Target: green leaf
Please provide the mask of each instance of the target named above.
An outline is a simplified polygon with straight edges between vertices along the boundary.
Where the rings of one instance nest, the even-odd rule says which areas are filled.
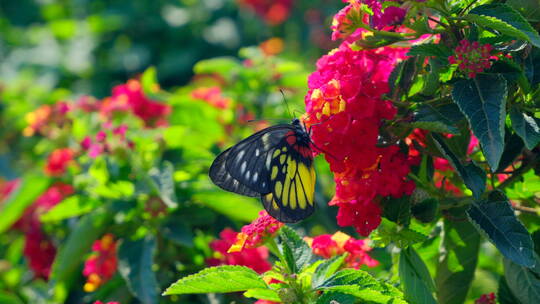
[[[124,239],[121,244],[118,251],[118,256],[119,260],[118,269],[120,273],[126,282],[129,289],[141,302],[151,304],[159,302],[158,295],[158,291],[159,287],[154,273],[152,269],[154,255],[156,248],[156,241],[153,235],[147,235],[145,238],[133,241]]]
[[[505,257],[522,266],[529,267],[534,265],[533,244],[531,237],[524,226],[517,218],[507,198],[500,192],[493,192],[489,197],[488,201],[483,200],[473,203],[467,213],[470,221],[478,231],[487,237],[499,250]]]
[[[326,292],[321,295],[317,300],[315,304],[337,304],[335,303],[344,304],[352,304],[356,303],[356,301],[355,296],[344,293],[337,292],[333,292],[329,291],[331,292]]]
[[[505,170],[509,166],[510,166],[519,155],[521,155],[524,145],[523,141],[520,136],[515,133],[511,132],[506,132],[505,145],[504,149],[499,166],[496,172],[501,172]]]
[[[231,219],[245,222],[249,222],[258,217],[258,214],[262,208],[260,202],[258,202],[252,198],[247,197],[219,190],[201,190],[193,195],[193,200],[214,210],[221,214],[225,215]]]
[[[506,81],[501,75],[479,74],[474,78],[456,82],[452,90],[452,97],[454,101],[468,120],[473,132],[479,140],[485,156],[493,172],[497,167],[503,151],[504,143],[504,131],[506,111],[505,107],[507,95],[507,86]]]
[[[520,13],[524,17],[531,22],[540,22],[540,6],[537,0],[509,0],[505,3]]]
[[[511,260],[504,258],[504,266],[506,282],[512,293],[522,304],[533,304],[540,303],[540,274],[536,273],[536,275],[531,269],[515,264]],[[536,258],[536,263],[540,265],[540,259]]]
[[[172,164],[168,161],[164,161],[161,170],[154,168],[150,170],[149,174],[153,181],[158,192],[159,196],[164,203],[170,208],[176,208],[178,204],[177,199],[175,192],[175,187],[173,178],[174,168]]]
[[[152,67],[147,68],[144,72],[141,77],[141,82],[144,95],[151,99],[162,101],[166,101],[169,96],[170,98],[170,93],[165,92],[160,90],[158,81],[156,68],[152,66]]]
[[[468,290],[473,279],[477,263],[480,243],[481,238],[472,225],[466,222],[455,222],[448,220],[444,220],[444,232],[442,241],[441,252],[437,266],[435,281],[437,286],[437,297],[440,304],[457,304],[464,303],[467,295]]]
[[[412,247],[406,249],[401,251],[399,261],[399,274],[404,291],[405,299],[412,303],[437,303],[432,294],[435,289],[434,283],[429,274],[427,267]]]
[[[393,222],[383,217],[381,223],[377,229],[372,233],[371,238],[374,243],[374,246],[379,247],[384,247],[391,243],[392,243],[401,248],[405,248],[413,244],[425,241],[427,238],[427,236],[409,228],[402,227]]]
[[[222,75],[226,75],[230,73],[240,66],[237,59],[232,57],[218,57],[213,59],[202,60],[196,63],[193,69],[196,74],[210,74],[217,73]]]
[[[349,269],[345,269],[336,273],[316,289],[326,292],[338,292],[352,295],[361,300],[371,303],[391,303],[395,304],[400,303],[408,303],[403,300],[403,294],[395,287],[386,283],[378,281],[368,273],[361,270]]]
[[[288,266],[291,273],[298,273],[306,266],[310,263],[313,257],[312,251],[308,244],[291,228],[287,226],[283,226],[280,230],[279,234],[281,242],[280,242],[282,253],[286,260]]]
[[[77,195],[66,198],[47,212],[40,216],[40,220],[43,222],[55,222],[89,213],[97,207],[103,203],[98,200],[87,197],[82,197]]]
[[[244,298],[245,297],[252,298],[264,300],[276,302],[281,302],[281,300],[277,292],[274,290],[268,288],[262,289],[264,288],[257,288],[255,289],[250,289],[243,293]]]
[[[522,138],[524,142],[526,147],[530,150],[536,147],[540,141],[540,120],[530,116],[525,113],[521,113],[515,107],[510,110],[510,116],[513,128],[518,135]]]
[[[411,207],[411,211],[413,216],[421,222],[428,223],[434,220],[437,213],[439,207],[439,203],[437,199],[432,198],[428,198],[418,203]]]
[[[313,288],[317,288],[327,279],[332,275],[340,268],[343,263],[345,259],[346,255],[339,255],[326,260],[319,265],[316,269],[313,275],[311,284]]]
[[[106,230],[115,212],[111,206],[98,209],[82,217],[74,227],[67,238],[60,247],[58,252],[54,260],[51,270],[50,281],[55,287],[55,300],[60,303],[68,295],[63,292],[64,285],[70,284],[72,276],[78,274],[77,270],[83,262],[85,256],[90,252],[93,242],[101,236]]]
[[[0,222],[0,233],[4,232],[14,224],[22,215],[28,206],[30,206],[48,187],[50,183],[49,179],[42,175],[36,174],[28,174],[21,178],[18,186],[12,191],[8,199],[2,204],[0,204],[0,212],[2,219]]]
[[[163,295],[184,294],[213,293],[226,293],[231,292],[246,291],[250,289],[267,289],[268,287],[255,271],[250,268],[243,266],[235,266],[225,265],[227,266],[209,267],[197,273],[183,278],[179,280],[166,289]]]
[[[498,3],[499,4],[487,4],[476,7],[470,11],[466,18],[482,26],[489,27],[504,34],[528,41],[537,47],[540,47],[540,36],[521,14],[507,5]]]
[[[459,130],[455,126],[456,121],[451,121],[448,116],[441,112],[433,106],[428,104],[422,104],[414,114],[412,126],[423,129],[431,131],[443,133],[458,134]]]
[[[463,166],[461,162],[458,158],[449,147],[443,138],[439,134],[431,133],[435,143],[441,152],[454,168],[463,180],[466,186],[472,191],[475,198],[479,199],[484,192],[486,187],[486,174],[481,168],[477,166],[472,162],[471,162]]]
[[[496,297],[498,301],[498,303],[503,304],[521,304],[519,300],[517,300],[510,289],[510,288],[506,282],[506,280],[505,276],[501,276],[499,279],[499,284]]]
[[[452,55],[452,51],[446,46],[442,44],[428,43],[413,45],[407,54],[407,56],[433,56],[443,60],[447,60],[450,55]]]
[[[16,295],[1,291],[0,292],[0,303],[5,304],[21,304],[23,303]]]
[[[193,246],[193,239],[194,237],[192,228],[186,223],[184,218],[172,216],[169,217],[164,224],[160,227],[160,231],[163,235],[165,237],[180,245],[186,246],[190,247]]]

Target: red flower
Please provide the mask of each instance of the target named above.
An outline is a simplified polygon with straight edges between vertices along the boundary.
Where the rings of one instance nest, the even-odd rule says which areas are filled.
[[[233,101],[229,98],[223,96],[220,87],[201,87],[196,89],[191,92],[191,96],[192,98],[204,101],[213,106],[220,109],[228,109]]]
[[[340,255],[346,252],[348,253],[345,263],[347,267],[351,267],[357,269],[361,267],[359,266],[365,265],[369,267],[374,267],[378,265],[378,261],[371,258],[367,253],[372,250],[367,244],[365,240],[357,240],[344,233],[338,231],[332,235],[327,234],[318,236],[312,239],[307,240],[310,244],[314,253],[327,259],[337,255]]]
[[[59,149],[56,149],[49,155],[45,169],[46,175],[57,177],[62,175],[65,173],[68,166],[73,159],[74,153],[70,148],[63,148]]]
[[[470,41],[464,39],[460,41],[459,45],[455,49],[455,55],[449,56],[448,59],[451,64],[457,64],[459,69],[463,72],[466,73],[469,78],[474,78],[476,75],[491,67],[491,63],[490,59],[497,59],[489,54],[494,48],[489,44],[480,45],[476,40],[471,45]]]
[[[21,180],[17,179],[13,179],[15,180],[7,181],[0,181],[0,203],[1,203],[7,199],[13,191],[13,190],[17,188]]]
[[[272,25],[276,25],[280,24],[285,21],[288,17],[292,6],[292,0],[239,0],[240,4],[248,7],[254,11],[258,15],[262,17],[268,24]]]
[[[494,293],[490,293],[488,294],[484,294],[475,301],[475,304],[496,304],[496,297]]]
[[[115,301],[104,303],[101,301],[96,301],[92,304],[120,304],[120,303]]]
[[[117,86],[113,88],[111,97],[102,101],[100,108],[100,112],[106,117],[110,117],[115,112],[130,112],[142,119],[147,127],[158,127],[167,125],[167,116],[170,114],[171,110],[170,106],[161,103],[147,98],[143,93],[140,81],[132,79],[127,82],[127,84]]]
[[[228,252],[239,252],[246,248],[254,248],[258,247],[264,243],[266,239],[273,236],[283,225],[283,223],[279,222],[269,215],[264,210],[259,212],[259,217],[251,223],[242,227],[241,232],[237,235],[235,243],[229,248]]]
[[[317,61],[317,69],[308,79],[309,90],[305,98],[306,110],[304,121],[312,131],[312,140],[322,149],[334,175],[336,186],[336,193],[331,202],[339,207],[337,220],[340,226],[354,226],[359,234],[366,236],[379,225],[381,211],[376,202],[379,197],[387,196],[399,197],[413,193],[414,184],[407,179],[411,162],[399,150],[398,146],[377,147],[380,126],[383,119],[392,119],[397,111],[390,103],[380,97],[388,91],[387,79],[397,61],[403,58],[407,49],[386,47],[373,50],[365,50],[355,51],[345,42],[337,49]]]
[[[210,247],[214,250],[214,256],[206,261],[209,266],[226,265],[241,265],[249,267],[259,273],[263,273],[271,269],[271,266],[267,259],[269,255],[267,248],[263,246],[255,248],[245,248],[240,252],[228,252],[229,248],[236,242],[238,233],[226,227],[220,234],[220,240],[215,240],[210,243]]]
[[[117,269],[117,258],[116,254],[117,250],[117,245],[112,234],[106,234],[100,239],[95,241],[92,247],[93,252],[90,257],[86,260],[83,271],[83,275],[87,277],[87,281],[84,285],[83,289],[87,292],[93,292],[112,277],[115,273]]]

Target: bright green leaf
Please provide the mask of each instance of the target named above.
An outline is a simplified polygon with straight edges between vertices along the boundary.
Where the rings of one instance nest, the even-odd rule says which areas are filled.
[[[308,244],[291,228],[287,226],[283,226],[280,230],[279,234],[281,242],[280,242],[282,253],[285,258],[291,273],[298,273],[306,266],[310,263],[313,257],[312,251]]]
[[[55,222],[74,217],[82,215],[92,211],[97,207],[102,204],[100,201],[92,198],[77,195],[66,198],[47,212],[40,216],[40,220],[43,222]]]
[[[399,274],[403,288],[405,297],[408,302],[421,304],[437,303],[432,294],[435,289],[433,281],[425,264],[411,246],[406,249],[401,251],[399,259]]]
[[[197,202],[210,208],[233,219],[246,222],[250,222],[257,217],[260,210],[262,209],[261,204],[252,198],[247,197],[219,190],[206,191],[202,190],[193,195],[193,199]]]
[[[243,296],[250,298],[260,299],[270,301],[277,302],[281,302],[281,300],[277,292],[274,290],[267,288],[257,288],[255,289],[250,289],[243,293]]]
[[[314,273],[312,277],[312,288],[316,288],[332,275],[340,268],[343,263],[345,259],[346,255],[339,255],[326,260],[320,264],[319,264]]]

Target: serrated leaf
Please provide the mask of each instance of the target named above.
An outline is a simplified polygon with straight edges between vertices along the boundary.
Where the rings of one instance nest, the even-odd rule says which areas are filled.
[[[533,304],[540,303],[540,275],[535,273],[529,268],[518,265],[510,260],[505,258],[504,261],[504,266],[506,282],[512,293],[522,304]],[[536,258],[536,264],[540,263],[540,259]]]
[[[448,146],[442,137],[438,134],[433,133],[432,136],[436,145],[440,151],[454,168],[462,179],[467,187],[472,191],[475,198],[479,199],[485,190],[486,184],[486,174],[482,169],[471,162],[463,166],[461,162],[458,158]]]
[[[510,116],[513,128],[518,135],[522,138],[524,142],[526,147],[531,150],[537,146],[540,141],[540,120],[534,118],[524,113],[519,112],[515,107],[510,110]]]
[[[0,222],[0,233],[4,232],[14,224],[22,215],[27,207],[31,205],[37,198],[40,195],[46,190],[50,183],[49,179],[44,176],[37,174],[26,174],[21,180],[14,190],[11,193],[7,200],[0,205],[0,212],[2,219]]]
[[[427,236],[421,233],[411,229],[405,227],[401,227],[385,218],[382,218],[381,224],[379,226],[371,235],[371,239],[376,247],[384,247],[392,243],[401,248],[405,248],[413,244],[421,242],[427,239]]]
[[[521,14],[505,4],[498,3],[496,4],[487,4],[476,7],[470,11],[466,18],[482,26],[489,27],[505,34],[528,41],[537,47],[540,47],[540,36]]]
[[[467,212],[468,218],[478,231],[487,237],[499,250],[505,257],[522,266],[529,267],[533,266],[535,262],[533,254],[533,242],[527,230],[517,218],[507,198],[501,192],[494,192],[486,202],[486,200],[475,202]]]
[[[440,112],[434,107],[428,104],[422,104],[414,114],[412,126],[423,129],[431,131],[443,133],[457,134],[460,132],[454,124],[457,123],[452,121],[446,116]]]
[[[156,241],[153,235],[147,235],[145,238],[133,241],[129,240],[123,240],[118,250],[118,255],[119,261],[118,270],[126,282],[128,287],[132,294],[136,296],[142,303],[154,304],[159,302],[158,295],[158,291],[159,287],[154,273],[152,269],[154,255],[156,248]]]
[[[356,297],[362,300],[372,303],[406,303],[403,299],[403,295],[400,290],[391,285],[377,280],[365,271],[352,269],[345,269],[336,273],[317,288],[317,290],[321,290],[327,292],[331,291],[354,295]]]
[[[413,45],[408,52],[406,56],[433,56],[443,60],[447,60],[448,56],[452,55],[452,51],[446,46],[442,44],[428,43]]]
[[[501,172],[503,171],[514,162],[514,161],[521,153],[524,147],[523,141],[517,133],[506,132],[507,135],[505,141],[505,145],[504,150],[499,163],[499,167],[496,172]]]
[[[250,289],[243,293],[244,298],[245,297],[252,298],[264,300],[276,302],[281,302],[281,300],[277,292],[274,290],[268,288],[262,289],[264,288],[257,288],[255,289]]]
[[[265,289],[269,287],[266,284],[255,271],[250,268],[243,266],[233,266],[227,265],[225,266],[209,267],[195,274],[183,278],[174,283],[166,289],[163,295],[184,294],[217,293],[225,293],[243,291],[260,288]]]
[[[310,263],[313,257],[312,251],[308,244],[291,228],[287,226],[283,226],[280,230],[279,234],[280,236],[282,253],[286,260],[288,266],[291,273],[298,273],[306,266]]]
[[[404,196],[400,198],[389,198],[382,200],[381,204],[383,207],[383,216],[399,225],[404,226],[408,226],[410,222],[411,216],[411,207],[410,196]]]
[[[318,298],[316,304],[333,304],[337,303],[342,304],[352,304],[356,303],[356,300],[354,296],[345,293],[335,292],[325,292]]]
[[[159,196],[164,203],[170,208],[176,208],[178,204],[177,199],[175,192],[175,187],[173,178],[174,168],[172,164],[168,161],[164,161],[162,165],[161,169],[153,168],[149,173],[158,191]]]
[[[485,156],[492,170],[496,170],[502,154],[504,145],[504,131],[506,111],[505,107],[507,94],[507,86],[506,81],[501,75],[479,74],[474,79],[461,80],[455,83],[452,92],[452,98],[466,117],[470,125],[473,132],[479,140]]]
[[[331,258],[326,260],[319,265],[313,274],[311,283],[313,288],[316,288],[332,275],[340,268],[344,261],[346,256],[344,254],[339,256],[335,256]]]
[[[440,304],[460,304],[465,302],[466,296],[474,276],[477,263],[480,243],[481,238],[472,225],[466,222],[455,222],[448,220],[444,220],[444,232],[441,247],[441,253],[437,267],[435,280],[437,287],[437,298]]]
[[[412,303],[423,303],[428,304],[430,303],[437,304],[431,292],[435,289],[434,284],[430,276],[426,266],[412,247],[406,249],[401,251],[399,259],[399,275],[404,292],[405,299]]]

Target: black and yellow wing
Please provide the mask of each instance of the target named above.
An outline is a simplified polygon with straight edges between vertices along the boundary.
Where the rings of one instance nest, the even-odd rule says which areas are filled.
[[[312,154],[308,142],[298,139],[299,130],[293,125],[282,124],[264,129],[243,140],[234,146],[221,153],[212,164],[209,174],[212,181],[221,188],[225,190],[252,197],[260,196],[265,208],[270,215],[282,222],[296,222],[312,214],[314,210],[313,197],[314,193],[315,177]]]

